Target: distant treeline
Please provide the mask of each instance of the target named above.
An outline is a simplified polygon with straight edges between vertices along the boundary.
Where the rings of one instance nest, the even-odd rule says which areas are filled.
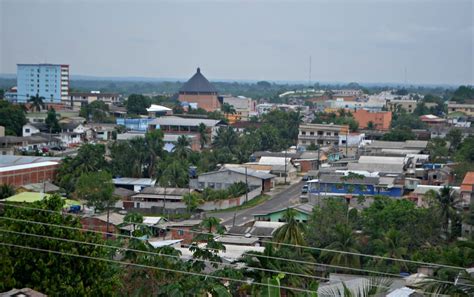
[[[341,84],[322,84],[316,83],[310,86],[307,84],[293,84],[273,83],[265,81],[260,81],[255,83],[237,82],[212,82],[218,90],[220,94],[229,94],[250,97],[256,99],[264,98],[277,100],[278,94],[288,91],[295,90],[300,90],[306,88],[312,88],[325,90],[334,89],[348,89],[361,88],[367,93],[377,93],[384,90],[402,89],[406,92],[437,95],[445,98],[452,95],[453,89],[447,89],[443,87],[414,86],[404,87],[391,85],[383,86],[366,86],[355,83]],[[97,90],[103,92],[116,92],[127,96],[134,93],[143,94],[176,94],[184,83],[177,81],[139,81],[107,80],[83,80],[71,79],[71,91],[86,91]],[[16,85],[16,79],[12,78],[0,78],[0,89],[8,89]]]

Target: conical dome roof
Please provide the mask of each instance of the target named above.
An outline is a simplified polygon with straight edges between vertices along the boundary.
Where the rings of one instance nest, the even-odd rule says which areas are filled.
[[[180,90],[180,92],[205,93],[217,93],[217,89],[204,77],[200,71],[200,70],[199,66],[196,73],[184,84]]]

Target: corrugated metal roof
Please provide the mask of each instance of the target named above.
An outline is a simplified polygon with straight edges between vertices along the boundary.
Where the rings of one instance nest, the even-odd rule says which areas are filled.
[[[285,163],[285,158],[287,164],[290,162],[291,158],[287,157],[288,158],[282,157],[278,157],[262,156],[259,161],[258,164],[261,165],[283,165],[284,167]]]
[[[131,185],[150,186],[154,186],[156,182],[157,181],[149,178],[129,178],[125,177],[123,178],[115,178],[113,179],[113,183],[117,185]]]
[[[366,171],[371,172],[390,173],[402,173],[403,171],[403,164],[376,164],[354,163],[349,163],[348,166],[348,170],[353,171]]]
[[[198,126],[202,123],[208,127],[214,127],[221,123],[221,121],[219,120],[208,119],[194,118],[185,118],[173,116],[166,116],[158,118],[157,118],[151,121],[149,125],[180,126]]]
[[[359,164],[399,164],[403,165],[405,160],[405,157],[397,157],[377,156],[360,156],[359,160],[358,161]]]

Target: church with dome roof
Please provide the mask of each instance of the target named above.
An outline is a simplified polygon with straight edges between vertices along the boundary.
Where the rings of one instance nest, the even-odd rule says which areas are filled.
[[[221,104],[219,100],[218,93],[217,89],[207,80],[201,72],[199,67],[197,68],[197,72],[185,83],[179,91],[178,99],[180,102],[195,103],[197,104],[198,108],[202,108],[207,111],[211,111],[220,110]]]

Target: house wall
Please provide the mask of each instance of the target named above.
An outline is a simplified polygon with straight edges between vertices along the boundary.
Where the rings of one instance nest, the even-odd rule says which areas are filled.
[[[107,232],[107,222],[101,220],[97,218],[85,217],[87,218],[81,218],[81,223],[84,229],[102,232]],[[110,223],[109,224],[109,233],[119,233],[119,229],[114,225]],[[107,234],[102,234],[102,236],[105,240],[107,238]],[[114,237],[113,235],[108,238],[111,239],[115,239],[115,235]]]
[[[359,129],[365,129],[368,127],[368,123],[371,122],[373,123],[376,130],[389,130],[392,118],[392,112],[389,111],[385,112],[370,112],[363,109],[359,109],[359,110],[352,112],[354,118],[359,124]]]
[[[205,202],[205,203],[199,206],[198,208],[205,211],[226,209],[237,206],[239,206],[246,202],[246,196],[245,194],[241,196],[236,198],[231,198],[222,200]],[[248,193],[248,201],[250,201],[261,194],[261,190],[262,189],[258,188]]]
[[[181,102],[196,103],[197,103],[198,107],[205,109],[207,111],[211,111],[220,110],[220,103],[218,99],[217,95],[208,94],[179,94],[178,100]]]
[[[246,182],[245,175],[246,174],[242,174],[230,171],[225,172],[218,172],[211,174],[200,175],[198,178],[198,187],[202,189],[208,187],[216,189],[225,189],[234,183],[241,182]],[[261,187],[262,181],[261,179],[251,176],[247,176],[247,182],[250,187]]]
[[[317,169],[317,165],[318,161],[316,160],[299,160],[300,166],[301,173],[302,172],[308,172],[308,171]]]
[[[381,190],[373,185],[365,185],[365,188],[360,185],[336,184],[321,183],[321,188],[320,186],[321,193],[334,193],[338,194],[359,195],[382,195],[392,197],[401,197],[404,191],[400,188],[390,188],[385,190]],[[318,184],[310,184],[308,192],[317,194],[319,192],[319,188]]]
[[[25,124],[22,129],[22,136],[24,137],[31,136],[33,134],[39,133],[40,131],[40,130],[33,126],[29,124]]]
[[[196,232],[191,232],[191,231],[193,227],[191,226],[174,226],[173,229],[167,231],[168,234],[170,234],[172,240],[179,239],[183,239],[182,244],[188,244],[192,243],[195,233]]]
[[[255,220],[260,221],[282,222],[284,222],[284,215],[286,210],[282,210],[282,211],[277,212],[266,215],[262,215],[262,216],[257,215],[255,216]],[[309,217],[307,214],[297,211],[296,214],[295,219],[300,222],[304,222],[308,221]]]
[[[26,184],[35,183],[40,183],[44,181],[52,180],[55,178],[59,164],[54,165],[49,165],[40,167],[30,168],[25,169],[0,172],[0,184],[10,184],[14,186],[21,186]]]

